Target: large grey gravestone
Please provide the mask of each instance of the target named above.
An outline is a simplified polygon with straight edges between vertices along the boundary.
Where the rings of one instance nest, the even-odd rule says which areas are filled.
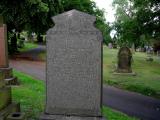
[[[94,16],[75,10],[71,10],[71,11],[61,14],[52,18],[56,25],[47,32],[47,80],[46,84],[47,88],[47,94],[45,114],[40,117],[41,120],[100,120],[102,119],[101,115],[102,99],[102,58],[101,60],[102,54],[102,36],[100,31],[93,26],[93,23],[97,20]]]

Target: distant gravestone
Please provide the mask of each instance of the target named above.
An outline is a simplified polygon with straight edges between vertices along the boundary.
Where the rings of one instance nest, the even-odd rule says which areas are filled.
[[[146,61],[152,62],[154,59],[153,60],[154,53],[153,48],[151,46],[147,46],[149,47],[146,49],[146,52],[147,56]]]
[[[9,67],[8,55],[8,51],[7,38],[7,27],[3,22],[3,18],[4,17],[0,16],[0,70],[4,72],[5,76],[5,78],[6,82],[10,85],[11,84],[13,85],[18,84],[17,78],[15,77],[13,77],[12,70],[13,69]]]
[[[95,17],[85,13],[75,10],[71,10],[71,11],[61,14],[57,16],[53,17],[55,23],[55,27],[50,29],[47,33],[47,80],[46,84],[47,88],[47,94],[45,114],[40,117],[41,120],[102,120],[101,108],[102,102],[102,92],[101,94],[102,88],[102,59],[101,61],[102,55],[101,51],[102,49],[102,36],[100,31],[93,26],[96,19]]]
[[[112,49],[113,47],[112,43],[109,43],[108,46],[109,49]]]
[[[160,58],[160,51],[157,51],[157,56],[159,60]]]
[[[132,73],[131,63],[132,61],[132,54],[129,48],[127,47],[124,47],[120,48],[120,49],[118,53],[118,65],[117,72],[120,73]]]

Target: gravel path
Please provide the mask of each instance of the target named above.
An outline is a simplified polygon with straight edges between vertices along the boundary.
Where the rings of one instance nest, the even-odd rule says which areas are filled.
[[[109,86],[104,86],[103,89],[103,104],[117,110],[127,114],[133,116],[140,118],[142,120],[160,120],[160,100],[155,99],[138,94],[137,93],[129,92],[119,89]],[[46,76],[45,75],[45,70],[46,72],[45,66],[45,62],[35,61],[30,61],[22,59],[18,59],[14,60],[10,60],[10,66],[17,70],[21,71],[30,75],[40,80],[46,81],[45,80]],[[45,50],[45,47],[41,46],[39,48],[33,49],[25,53],[24,56],[27,54],[29,57],[30,58],[35,58],[31,60],[36,60],[36,55],[41,52]]]

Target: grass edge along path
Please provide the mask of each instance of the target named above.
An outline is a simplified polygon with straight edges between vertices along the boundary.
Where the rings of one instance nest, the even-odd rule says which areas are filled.
[[[24,46],[23,48],[19,48],[19,51],[22,52],[26,52],[30,50],[38,47],[38,44],[34,43],[26,42],[25,41]]]
[[[28,118],[32,120],[37,120],[38,115],[44,111],[45,95],[45,86],[43,81],[34,79],[34,78],[28,75],[18,71],[14,70],[14,75],[17,76],[20,81],[21,85],[18,87],[12,87],[12,92],[13,100],[17,102],[20,102],[21,106],[22,112],[25,112],[27,117]],[[103,107],[103,110],[102,110],[105,117],[107,117],[107,120],[139,120],[128,116],[124,114],[113,110],[107,107]]]
[[[155,61],[151,62],[146,61],[147,56],[145,53],[137,52],[134,55],[133,53],[133,57],[132,70],[137,74],[136,76],[114,75],[113,72],[116,68],[117,60],[117,56],[118,50],[116,49],[110,49],[105,46],[103,48],[103,76],[104,84],[108,84],[115,87],[126,90],[135,92],[140,93],[144,95],[149,96],[160,99],[160,69],[160,60],[155,56],[153,56],[154,60]]]

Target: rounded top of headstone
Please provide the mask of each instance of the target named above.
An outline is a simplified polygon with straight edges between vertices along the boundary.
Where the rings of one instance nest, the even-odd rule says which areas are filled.
[[[125,46],[123,47],[121,47],[118,53],[118,56],[122,54],[125,54],[131,56],[129,55],[133,55],[132,54],[129,48]]]
[[[52,17],[52,20],[56,23],[64,23],[69,21],[73,22],[71,21],[75,21],[80,22],[85,21],[85,23],[94,23],[96,21],[96,17],[80,11],[74,9],[72,10],[71,10],[67,12],[65,12],[56,16]]]

